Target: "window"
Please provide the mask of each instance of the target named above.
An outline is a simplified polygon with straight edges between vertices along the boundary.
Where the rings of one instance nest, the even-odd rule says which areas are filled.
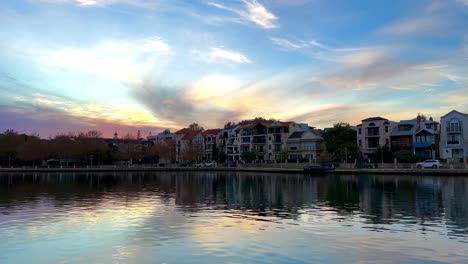
[[[270,151],[272,146],[270,145],[269,145],[269,146]]]
[[[460,142],[460,136],[458,135],[450,135],[448,138],[447,144],[459,144]]]
[[[362,129],[360,128],[358,128],[358,134],[361,135],[362,131]]]
[[[359,142],[359,146],[362,146],[362,140],[360,138]]]
[[[385,133],[388,133],[388,129],[389,130],[387,125],[386,127],[385,125]]]
[[[389,140],[387,139],[389,138],[385,139],[385,145],[388,146],[389,144]]]

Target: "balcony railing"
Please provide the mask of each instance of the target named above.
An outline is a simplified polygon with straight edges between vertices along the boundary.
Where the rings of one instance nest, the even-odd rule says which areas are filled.
[[[454,127],[450,128],[452,127],[447,127],[446,131],[449,133],[460,133],[462,132],[462,128],[460,127]]]
[[[446,142],[448,143],[446,144],[460,144],[460,141],[458,140],[451,140]]]

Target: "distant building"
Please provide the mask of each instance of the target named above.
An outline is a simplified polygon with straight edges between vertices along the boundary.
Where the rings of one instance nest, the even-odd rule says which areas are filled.
[[[357,144],[361,150],[364,157],[368,157],[377,151],[377,148],[387,146],[390,148],[390,135],[397,123],[381,117],[371,117],[366,119],[362,120],[362,123],[356,126],[357,134]]]
[[[441,117],[441,135],[440,144],[441,158],[456,162],[468,162],[468,114],[459,112],[454,110]]]
[[[390,135],[391,139],[391,150],[398,150],[403,149],[412,151],[414,154],[422,160],[429,159],[435,159],[439,154],[439,144],[440,134],[439,123],[435,121],[431,118],[427,120],[418,114],[417,118],[409,120],[401,120],[392,131]]]
[[[171,133],[169,129],[167,129],[162,132],[154,136],[150,135],[147,138],[147,140],[151,141],[154,143],[161,143],[165,140],[170,139],[176,139],[176,135],[175,133]]]

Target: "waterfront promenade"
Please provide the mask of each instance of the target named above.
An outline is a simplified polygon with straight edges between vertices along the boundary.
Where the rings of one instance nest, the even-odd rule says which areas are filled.
[[[202,171],[213,172],[253,172],[304,174],[303,168],[291,167],[287,168],[269,167],[160,167],[138,166],[96,166],[94,167],[54,167],[48,168],[22,167],[0,168],[0,173],[4,172],[19,172],[30,173],[34,172],[41,173],[63,173],[67,172],[86,173],[113,172],[163,172],[167,171],[172,172],[182,171],[184,172],[191,171],[198,172]],[[339,168],[325,173],[330,174],[351,174],[358,175],[363,174],[367,175],[372,174],[399,175],[431,175],[464,176],[468,176],[468,169],[464,168],[454,169],[447,168],[435,169],[422,169],[400,168],[380,168],[366,169],[344,168]]]

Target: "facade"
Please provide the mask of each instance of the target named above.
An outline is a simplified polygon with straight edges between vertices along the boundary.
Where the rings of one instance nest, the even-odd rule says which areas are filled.
[[[285,122],[277,121],[271,122],[265,121],[267,122],[256,122],[243,125],[237,127],[236,132],[239,152],[257,152],[257,161],[261,162],[266,161],[271,162],[279,160],[281,151],[287,150],[287,141],[291,133],[298,131],[302,131],[301,127],[294,122]]]
[[[187,128],[185,128],[176,132],[176,162],[186,162],[199,161],[203,159],[204,151],[204,138],[201,132],[193,131]]]
[[[366,158],[376,152],[379,147],[388,146],[390,149],[390,135],[397,123],[381,117],[369,117],[371,118],[364,119],[361,124],[357,125],[357,144],[361,150],[364,157]]]
[[[316,163],[321,157],[325,148],[324,140],[321,136],[317,135],[310,129],[306,128],[306,130],[292,132],[287,141],[288,151],[289,155],[289,159],[300,160],[306,160]]]
[[[226,127],[223,131],[223,145],[224,151],[227,157],[227,160],[232,162],[240,160],[239,142],[238,138],[239,130],[238,131],[239,126],[235,124],[235,126]]]
[[[204,155],[203,159],[209,161],[217,159],[218,156],[220,151],[223,151],[223,130],[221,129],[207,129],[201,134],[204,138]]]
[[[422,160],[429,159],[436,159],[439,155],[439,144],[440,134],[439,123],[431,119],[427,120],[418,114],[417,119],[405,120],[400,121],[392,131],[390,136],[391,138],[391,150],[398,150],[403,149],[412,151],[414,154]]]
[[[441,117],[441,133],[440,144],[441,158],[449,160],[453,162],[467,162],[468,156],[468,114],[459,112],[454,110]]]

